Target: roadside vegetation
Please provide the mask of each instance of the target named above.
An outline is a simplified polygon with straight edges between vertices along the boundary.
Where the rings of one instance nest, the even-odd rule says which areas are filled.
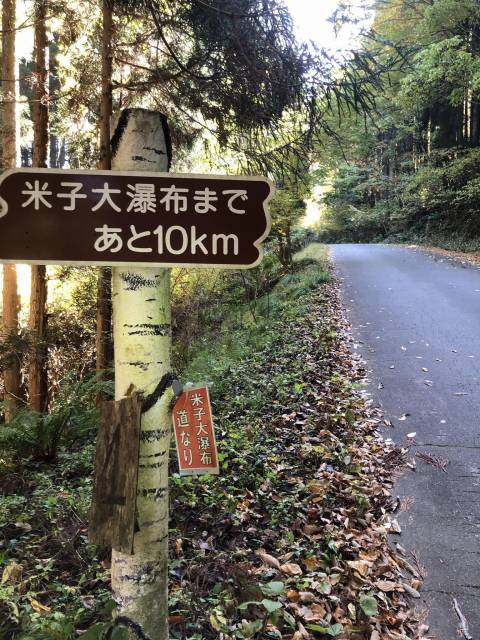
[[[297,253],[288,271],[276,263],[258,297],[221,305],[209,319],[188,357],[176,341],[182,381],[207,382],[211,390],[221,465],[220,477],[182,478],[177,475],[174,450],[171,457],[170,606],[171,638],[198,640],[221,638],[371,638],[388,631],[391,638],[414,638],[415,620],[405,595],[420,584],[385,541],[395,501],[390,494],[391,468],[401,455],[377,433],[379,418],[367,405],[361,391],[362,365],[351,356],[325,246],[313,243]],[[4,430],[1,453],[0,542],[0,636],[6,640],[69,640],[75,638],[122,638],[122,630],[111,627],[112,602],[109,587],[109,550],[88,544],[87,534],[94,454],[96,381],[86,382],[79,387],[66,381],[47,420],[40,425],[26,412]],[[218,282],[211,286],[212,299],[218,295]],[[267,277],[265,272],[251,275],[254,280]]]
[[[174,373],[183,381],[209,384],[218,434],[222,475],[189,480],[179,477],[171,451],[170,616],[172,640],[351,638],[355,640],[413,640],[420,636],[408,596],[418,597],[421,576],[413,565],[387,545],[387,532],[396,530],[391,471],[404,454],[378,435],[379,418],[362,392],[362,365],[348,351],[348,334],[323,241],[425,240],[475,249],[478,235],[480,125],[479,8],[471,0],[387,0],[376,4],[373,27],[355,52],[337,56],[297,40],[291,16],[281,0],[239,0],[166,3],[155,0],[80,0],[76,3],[2,0],[1,169],[16,168],[19,149],[22,166],[110,170],[110,124],[128,107],[161,111],[170,123],[174,172],[266,175],[275,183],[276,193],[269,205],[273,223],[261,265],[250,271],[173,269],[171,282]],[[110,269],[33,265],[29,270],[30,300],[16,265],[3,265],[0,360],[0,640],[123,640],[126,632],[112,624],[113,602],[110,589],[110,550],[90,545],[87,536],[99,399],[113,396]],[[298,228],[317,183],[328,183],[332,188],[323,195],[325,215],[318,233]],[[338,28],[352,19],[353,3],[341,2],[334,21]]]
[[[332,125],[339,137],[339,145],[326,145],[331,167],[323,166],[324,178],[331,186],[324,198],[324,218],[321,225],[322,238],[326,241],[376,242],[381,241],[426,243],[450,249],[478,252],[480,248],[480,228],[478,220],[480,201],[480,185],[478,179],[480,164],[480,10],[477,3],[466,0],[423,0],[413,3],[408,0],[378,3],[371,27],[362,47],[374,56],[373,68],[381,75],[388,61],[393,62],[386,81],[379,90],[372,89],[373,109],[363,117],[353,113],[345,114]]]

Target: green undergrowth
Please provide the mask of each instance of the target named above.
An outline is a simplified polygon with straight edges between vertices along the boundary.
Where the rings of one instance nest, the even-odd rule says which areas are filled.
[[[247,359],[251,351],[257,351],[267,346],[275,335],[279,322],[292,321],[306,312],[308,305],[308,294],[331,279],[328,267],[328,248],[323,244],[313,243],[295,255],[291,273],[284,275],[271,292],[247,304],[241,305],[236,309],[232,308],[224,320],[216,339],[212,341],[211,334],[199,340],[199,344],[189,364],[182,373],[182,379],[191,382],[208,382],[217,387],[221,384],[223,374],[228,372],[229,366]]]
[[[406,244],[414,244],[437,247],[445,250],[476,254],[480,253],[480,239],[469,239],[453,235],[445,236],[437,234],[438,235],[418,236],[414,235],[408,236],[394,236],[387,238],[386,242],[400,242]]]
[[[55,411],[47,426],[35,421],[35,415],[27,413],[27,424],[22,427],[22,415],[2,433],[2,452],[0,456],[0,640],[65,640],[78,637],[81,632],[110,619],[113,604],[109,590],[109,553],[107,549],[97,548],[88,542],[88,512],[90,504],[94,458],[94,443],[84,438],[74,443],[68,440],[68,430],[72,427],[70,413],[58,402],[59,419],[55,422]],[[218,344],[211,345],[211,337],[199,348],[186,376],[195,381],[206,379],[213,381],[213,396],[216,402],[220,392],[220,381],[230,368],[242,365],[252,352],[268,345],[279,313],[288,313],[294,319],[300,312],[300,305],[292,304],[293,300],[329,278],[324,261],[318,263],[312,255],[307,261],[296,263],[291,274],[285,277],[269,295],[228,314],[224,321]],[[185,519],[199,487],[174,477],[173,489],[181,485],[182,501],[180,516]],[[95,411],[86,406],[82,424],[86,431]],[[239,391],[236,403],[253,403],[255,398]],[[36,433],[40,427],[48,437],[48,448],[38,446],[45,439]],[[228,467],[228,453],[223,452],[224,473]],[[243,440],[244,434],[239,430],[232,441]],[[254,394],[260,399],[262,391],[259,386]],[[91,383],[87,382],[84,389],[90,394]],[[86,394],[74,390],[80,399]],[[171,571],[176,572],[174,560]],[[54,462],[50,453],[58,457]]]
[[[258,301],[255,307],[239,309],[226,319],[216,340],[201,346],[183,376],[192,382],[207,382],[211,390],[220,462],[220,475],[193,479],[171,474],[171,638],[193,640],[282,639],[347,638],[365,640],[396,626],[400,639],[409,639],[407,603],[381,593],[375,583],[379,575],[398,580],[397,564],[392,560],[383,522],[390,505],[390,471],[384,460],[388,452],[360,395],[355,390],[358,366],[348,352],[338,299],[326,266],[326,249],[320,245],[309,247],[295,258],[295,270],[280,281],[270,295]]]
[[[345,638],[364,640],[392,632],[391,638],[409,639],[405,600],[379,590],[378,580],[399,584],[398,564],[392,561],[383,524],[391,499],[388,489],[390,473],[385,464],[386,447],[375,429],[376,422],[366,411],[364,399],[355,390],[358,366],[348,350],[338,297],[331,281],[323,245],[311,245],[297,256],[292,267],[264,297],[229,308],[215,336],[198,340],[193,358],[180,377],[185,381],[209,383],[220,460],[220,476],[188,478],[178,476],[173,447],[171,452],[170,575],[170,640],[314,639]],[[127,630],[110,625],[112,602],[109,590],[109,550],[89,545],[87,537],[94,445],[85,443],[75,450],[60,449],[57,466],[34,461],[10,466],[3,479],[0,501],[0,639],[5,640],[71,640],[82,636],[89,640],[123,640]]]

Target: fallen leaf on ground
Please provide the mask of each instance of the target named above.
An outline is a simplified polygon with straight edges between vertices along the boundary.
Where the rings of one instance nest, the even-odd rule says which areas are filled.
[[[277,569],[281,569],[281,565],[279,561],[274,557],[258,549],[255,553],[262,561],[265,564],[272,567]]]
[[[2,574],[1,585],[9,582],[13,584],[20,582],[22,575],[23,570],[23,566],[15,561],[11,561],[4,569]]]
[[[303,575],[303,571],[299,565],[295,563],[285,563],[279,567],[282,572],[287,575],[292,576],[298,576]]]
[[[42,604],[37,600],[31,597],[30,602],[32,609],[36,612],[42,614],[50,613],[51,612],[51,608]]]
[[[356,572],[361,576],[364,577],[368,575],[370,569],[371,563],[367,561],[361,560],[356,561],[348,561],[347,564]]]
[[[378,580],[375,584],[380,590],[386,593],[394,591],[400,586],[396,583],[391,581]]]

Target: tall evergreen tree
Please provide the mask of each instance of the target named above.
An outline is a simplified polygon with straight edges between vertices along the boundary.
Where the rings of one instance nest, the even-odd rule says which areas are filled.
[[[101,75],[101,94],[99,128],[99,169],[109,170],[111,166],[110,131],[110,123],[112,115],[112,74],[113,62],[112,58],[113,22],[114,0],[102,0]],[[97,293],[96,353],[96,367],[98,375],[103,376],[105,371],[111,363],[112,355],[111,320],[111,303],[110,299],[111,285],[111,276],[110,269],[106,267],[101,267],[98,274]]]
[[[10,169],[16,167],[17,157],[17,125],[16,110],[17,88],[16,60],[15,49],[16,27],[16,0],[2,0],[2,86],[3,108],[2,153],[2,169]],[[6,337],[13,336],[18,333],[19,321],[19,301],[17,287],[17,277],[15,265],[3,265],[3,327]],[[21,393],[21,383],[20,362],[13,352],[3,373],[5,399],[6,403],[5,414],[6,423],[10,420],[17,406]]]
[[[47,58],[48,46],[46,20],[46,0],[35,0],[34,7],[34,41],[33,64],[33,94],[32,113],[34,134],[32,163],[34,167],[47,168],[48,148],[48,120],[49,116],[48,99],[49,76]],[[48,404],[48,390],[46,348],[45,338],[46,330],[46,322],[47,278],[45,265],[32,265],[31,270],[31,285],[29,326],[34,343],[29,367],[28,380],[29,403],[31,408],[39,412],[45,411]]]

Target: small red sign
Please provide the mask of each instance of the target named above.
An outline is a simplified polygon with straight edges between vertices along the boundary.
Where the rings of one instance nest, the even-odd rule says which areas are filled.
[[[208,388],[204,386],[187,389],[178,399],[173,410],[173,419],[180,475],[193,475],[218,474],[219,470],[217,450]]]

